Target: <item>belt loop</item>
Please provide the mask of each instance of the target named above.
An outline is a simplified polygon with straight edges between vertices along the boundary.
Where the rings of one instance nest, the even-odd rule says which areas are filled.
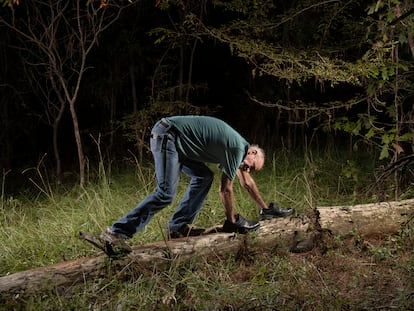
[[[170,135],[170,136],[174,141],[176,138],[176,132],[174,126],[170,124],[167,122],[163,121],[163,118],[156,123],[158,124],[165,128],[166,133]],[[151,134],[151,138],[153,138],[153,136],[157,136],[159,135],[155,135]],[[167,134],[166,136],[168,136]]]
[[[160,119],[159,124],[166,128],[168,128],[170,125],[167,123],[161,120]]]

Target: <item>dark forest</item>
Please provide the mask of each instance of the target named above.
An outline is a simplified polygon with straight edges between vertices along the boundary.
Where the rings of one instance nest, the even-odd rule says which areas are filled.
[[[85,164],[92,165],[102,158],[120,163],[131,152],[142,162],[148,157],[148,131],[161,116],[182,114],[206,114],[216,116],[228,122],[247,138],[269,150],[285,148],[291,151],[328,146],[341,149],[368,151],[383,166],[409,163],[413,144],[413,66],[414,48],[413,1],[313,1],[206,1],[122,1],[118,0],[62,1],[37,0],[11,1],[3,0],[0,17],[1,37],[0,85],[1,101],[0,164],[4,178],[17,181],[23,169],[41,164],[48,166],[58,182],[69,171],[78,173],[80,184],[84,183]]]
[[[410,0],[0,0],[0,310],[385,310],[413,310],[414,301],[414,91],[414,2]],[[187,206],[196,205],[206,188],[181,165],[183,174],[174,174],[174,197],[166,189],[151,209],[146,206],[129,218],[153,220],[127,241],[133,252],[115,259],[112,241],[101,238],[110,224],[149,196],[161,179],[160,160],[154,163],[149,145],[151,128],[160,118],[174,115],[212,115],[227,122],[252,144],[259,144],[265,151],[266,163],[263,157],[234,165],[239,181],[234,183],[213,163],[208,163],[211,174],[203,173],[204,185],[211,180],[211,189],[190,224],[203,235],[173,235],[167,225],[177,210],[184,215],[179,199],[188,197]],[[223,230],[235,221],[236,214],[245,216],[257,231]],[[161,149],[166,164],[176,145],[170,144],[170,151]],[[265,205],[278,213],[269,218]],[[254,180],[239,168],[255,172]]]

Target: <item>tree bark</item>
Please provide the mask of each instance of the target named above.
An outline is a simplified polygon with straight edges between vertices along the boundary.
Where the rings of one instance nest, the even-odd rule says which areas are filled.
[[[60,125],[63,115],[65,107],[65,102],[61,101],[60,102],[60,107],[56,115],[54,118],[52,127],[53,131],[53,148],[56,165],[56,180],[59,185],[61,182],[62,173],[62,169],[59,145],[59,129]]]
[[[43,290],[68,286],[81,283],[113,273],[120,277],[128,273],[128,267],[140,270],[166,269],[171,263],[177,264],[196,258],[209,258],[229,254],[245,253],[257,250],[280,248],[287,249],[296,244],[298,235],[312,238],[312,243],[307,245],[307,250],[314,248],[314,243],[323,243],[323,240],[313,239],[319,233],[329,231],[335,234],[345,235],[357,233],[363,235],[380,235],[396,233],[406,221],[413,220],[414,199],[397,202],[387,202],[350,206],[315,207],[315,217],[302,216],[297,218],[284,218],[261,222],[261,227],[257,233],[245,235],[218,232],[196,237],[177,239],[169,241],[163,241],[134,247],[132,252],[127,256],[119,260],[111,261],[102,252],[94,257],[86,257],[53,265],[20,272],[6,276],[0,277],[0,294],[3,298],[28,295]]]
[[[79,126],[78,119],[75,107],[75,102],[76,98],[74,100],[70,101],[69,105],[72,118],[72,120],[74,131],[75,138],[77,149],[79,166],[79,170],[80,186],[84,186],[85,182],[85,157],[83,151],[82,142],[82,138],[81,138]]]
[[[413,217],[414,207],[414,199],[391,202],[383,202],[371,204],[365,204],[350,206],[320,207],[316,208],[319,215],[319,223],[322,229],[330,230],[334,234],[346,235],[355,233],[367,236],[392,234],[398,231],[403,223],[409,220]]]

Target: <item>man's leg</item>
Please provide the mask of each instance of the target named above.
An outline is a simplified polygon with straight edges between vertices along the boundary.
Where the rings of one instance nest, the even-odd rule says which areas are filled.
[[[208,193],[211,187],[214,175],[213,173],[204,163],[192,161],[186,161],[182,163],[182,172],[192,178],[183,198],[179,204],[175,212],[171,217],[168,224],[168,228],[170,232],[176,232],[178,231],[187,225],[192,223],[201,208]]]
[[[156,125],[152,132],[153,134],[150,143],[155,165],[157,186],[156,190],[148,196],[132,210],[111,226],[110,230],[116,234],[126,238],[131,238],[137,232],[147,225],[153,216],[159,211],[167,206],[174,200],[180,176],[181,166],[175,146],[174,136],[164,131],[164,128]]]

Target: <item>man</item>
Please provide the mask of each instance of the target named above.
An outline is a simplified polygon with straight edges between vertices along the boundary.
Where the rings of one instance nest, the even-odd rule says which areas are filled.
[[[133,209],[103,232],[100,237],[107,245],[119,247],[125,252],[131,251],[130,247],[125,243],[125,239],[131,238],[148,223],[156,213],[174,201],[181,171],[191,178],[188,188],[174,213],[168,223],[169,238],[174,238],[200,234],[189,227],[200,210],[213,182],[213,173],[204,163],[217,163],[222,172],[219,194],[226,216],[226,220],[223,226],[223,231],[230,232],[246,233],[259,228],[259,222],[245,219],[234,212],[234,200],[233,181],[237,175],[242,186],[259,207],[261,219],[270,219],[274,217],[282,217],[292,214],[293,209],[284,209],[272,204],[267,206],[260,193],[253,178],[250,173],[262,169],[264,162],[264,151],[256,145],[251,145],[237,132],[223,121],[216,118],[205,116],[175,116],[164,118],[155,124],[151,133],[150,146],[154,158],[156,175],[157,188]]]

